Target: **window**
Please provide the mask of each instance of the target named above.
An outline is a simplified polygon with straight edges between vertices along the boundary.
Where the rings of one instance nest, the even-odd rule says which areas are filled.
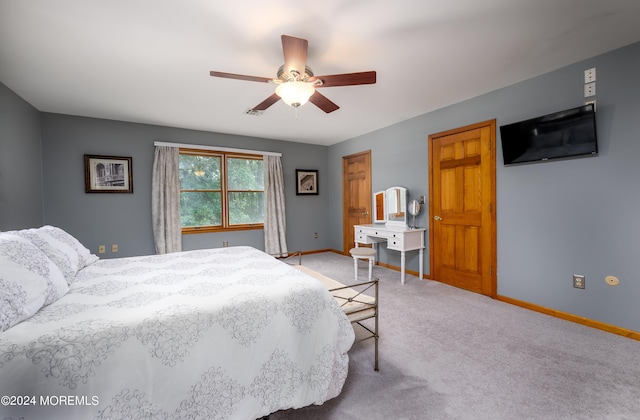
[[[183,233],[195,233],[225,230],[254,229],[263,227],[264,217],[264,170],[262,156],[189,149],[180,149],[180,219]]]

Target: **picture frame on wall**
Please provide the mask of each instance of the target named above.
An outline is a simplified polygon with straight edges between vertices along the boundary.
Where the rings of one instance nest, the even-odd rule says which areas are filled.
[[[296,195],[318,195],[318,170],[296,169]]]
[[[91,155],[84,154],[85,178],[85,193],[133,193],[132,172],[132,157],[109,156]]]

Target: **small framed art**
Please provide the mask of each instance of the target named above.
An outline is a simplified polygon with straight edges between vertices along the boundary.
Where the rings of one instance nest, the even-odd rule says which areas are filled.
[[[126,157],[88,155],[84,155],[85,175],[85,193],[133,193],[132,174],[132,157]]]
[[[296,169],[296,195],[318,195],[318,170],[310,170]]]

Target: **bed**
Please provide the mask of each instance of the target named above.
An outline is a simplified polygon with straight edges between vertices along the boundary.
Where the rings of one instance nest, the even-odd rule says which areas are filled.
[[[348,352],[355,339],[350,322],[326,288],[314,278],[254,248],[243,246],[159,255],[98,260],[73,237],[57,227],[47,226],[36,229],[0,233],[0,395],[0,418],[63,418],[67,419],[158,418],[256,419],[283,409],[319,404],[340,394],[348,372]]]

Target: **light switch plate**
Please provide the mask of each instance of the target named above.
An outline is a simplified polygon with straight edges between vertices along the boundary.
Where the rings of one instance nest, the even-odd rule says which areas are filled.
[[[596,94],[596,84],[595,82],[591,82],[584,85],[584,96],[587,97],[595,96]]]
[[[596,81],[596,68],[594,67],[584,71],[584,83],[590,83]]]

